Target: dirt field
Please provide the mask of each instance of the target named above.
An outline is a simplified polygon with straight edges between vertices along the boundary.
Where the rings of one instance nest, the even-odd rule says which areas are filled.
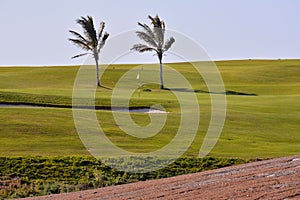
[[[274,159],[257,162],[224,168],[192,174],[157,180],[153,180],[135,183],[77,192],[57,195],[51,195],[42,197],[28,198],[37,200],[58,199],[68,200],[81,199],[168,199],[257,199],[300,199],[300,155]]]

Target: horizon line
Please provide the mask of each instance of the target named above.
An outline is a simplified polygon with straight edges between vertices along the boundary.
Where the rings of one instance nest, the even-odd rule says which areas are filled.
[[[262,61],[266,60],[266,61],[285,60],[300,60],[300,56],[299,58],[244,58],[238,59],[230,58],[226,59],[206,60],[185,61],[171,62],[166,62],[162,64],[170,64],[183,63],[202,62],[213,62],[232,61]],[[81,66],[87,66],[90,64],[64,64],[36,65],[35,64],[31,65],[1,65],[0,63],[0,67],[54,67]],[[131,62],[133,63],[127,62],[129,63],[126,62],[122,63],[101,63],[98,65],[133,65],[150,64],[148,65],[155,64],[159,64],[156,62],[151,62],[139,63]]]

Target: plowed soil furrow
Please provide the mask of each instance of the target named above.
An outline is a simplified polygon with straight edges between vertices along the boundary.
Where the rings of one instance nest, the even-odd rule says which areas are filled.
[[[244,199],[300,199],[300,155],[287,157],[272,159],[219,169],[174,177],[122,185],[83,191],[56,195],[51,195],[42,197],[28,198],[37,200],[52,199],[62,199],[66,200],[83,199],[112,199],[116,200],[127,199]]]

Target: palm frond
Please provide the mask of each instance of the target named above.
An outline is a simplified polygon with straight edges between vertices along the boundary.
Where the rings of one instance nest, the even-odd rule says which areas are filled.
[[[74,39],[70,38],[69,40],[71,41],[76,45],[80,47],[85,50],[92,50],[90,46],[84,42],[78,39]]]
[[[83,54],[79,54],[72,57],[72,59],[79,57],[84,56],[90,53],[81,53]]]
[[[98,42],[102,36],[103,31],[105,27],[105,22],[101,21],[100,23],[98,35]]]
[[[98,41],[96,31],[94,27],[94,25],[93,20],[91,16],[87,16],[87,18],[83,17],[80,18],[82,19],[78,19],[77,22],[78,23],[83,27],[85,35],[86,35],[88,39],[93,42],[90,44],[94,47],[96,47],[98,45]]]
[[[71,30],[69,32],[73,34],[76,38],[74,39],[68,39],[78,46],[85,50],[90,51],[97,53],[99,53],[101,48],[104,46],[107,39],[109,35],[106,31],[103,35],[103,32],[105,27],[105,23],[104,22],[100,22],[99,32],[97,33],[94,27],[94,25],[92,17],[88,16],[86,17],[88,18],[82,17],[79,19],[77,19],[77,23],[82,26],[82,27],[84,31],[84,36],[79,33],[75,31]]]
[[[100,52],[101,48],[104,48],[102,47],[106,44],[105,43],[109,36],[109,33],[105,32],[99,45],[98,50],[98,54]]]
[[[137,36],[141,39],[143,40],[147,43],[153,47],[156,47],[157,49],[158,46],[155,40],[155,37],[152,37],[146,33],[141,31],[136,31]]]
[[[146,32],[150,37],[155,38],[155,36],[153,32],[149,26],[145,24],[143,24],[139,22],[138,21],[138,25],[144,28]]]
[[[161,20],[161,27],[164,32],[165,30],[165,24],[163,20]]]
[[[158,44],[158,48],[162,48],[164,41],[164,33],[162,29],[160,28],[155,27],[154,29],[153,27],[153,31],[155,35],[155,39],[156,38]]]
[[[141,53],[147,51],[156,51],[157,53],[157,50],[155,48],[147,46],[148,45],[140,44],[135,44],[131,49],[131,50],[135,50],[141,52]]]
[[[88,42],[82,35],[72,30],[69,30],[69,32],[73,34],[76,38],[86,43],[87,45]]]
[[[149,15],[148,17],[151,21],[152,25],[155,27],[161,28],[161,21],[159,17],[158,16],[157,14],[154,18]]]
[[[165,25],[164,21],[161,21],[161,31],[160,29],[161,33],[162,37],[161,35],[162,41],[163,44],[164,42],[165,38],[164,40],[165,30]]]
[[[175,41],[176,40],[172,37],[170,37],[166,42],[163,49],[164,51],[168,51],[169,49]]]
[[[161,21],[157,14],[154,18],[149,15],[150,16],[148,16],[151,21],[151,22],[153,26],[153,32],[155,36],[156,40],[158,44],[158,48],[162,48],[164,41],[165,25],[163,21]]]

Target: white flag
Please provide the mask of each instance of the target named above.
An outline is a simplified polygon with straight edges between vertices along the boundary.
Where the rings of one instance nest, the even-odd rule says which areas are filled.
[[[136,79],[138,79],[139,81],[140,77],[139,73],[138,72]]]

